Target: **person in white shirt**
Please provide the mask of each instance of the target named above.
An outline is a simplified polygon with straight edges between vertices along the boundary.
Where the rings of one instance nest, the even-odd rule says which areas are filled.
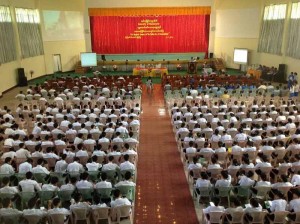
[[[207,220],[210,220],[210,218],[209,214],[212,212],[224,212],[225,210],[225,208],[224,207],[219,205],[220,203],[220,198],[216,197],[212,198],[212,200],[211,205],[210,205],[204,209],[203,208],[203,212]]]
[[[231,184],[231,176],[229,175],[227,170],[222,170],[221,173],[221,179],[218,179],[215,184],[215,187],[229,187]]]
[[[27,206],[28,204],[28,208],[23,210],[23,217],[30,216],[34,215],[36,217],[45,218],[46,214],[47,216],[47,211],[43,209],[37,208],[38,209],[34,208],[37,206],[37,200],[35,197],[29,200]]]
[[[61,154],[61,160],[58,160],[55,165],[55,169],[54,167],[55,172],[60,173],[65,173],[67,169],[68,163],[66,162],[67,154]]]
[[[70,179],[69,177],[69,182],[65,182],[67,183],[62,185],[61,184],[60,191],[75,191],[76,187],[77,179],[77,177],[71,177]]]
[[[74,162],[73,162],[69,164],[68,163],[67,170],[68,172],[79,173],[84,171],[84,169],[83,165],[79,163],[80,161],[81,160],[77,157],[75,157],[74,160]]]
[[[71,214],[72,213],[68,210],[64,208],[60,208],[61,206],[61,202],[59,198],[57,197],[53,199],[52,204],[53,209],[48,210],[48,216],[50,216],[54,214],[63,214],[64,216],[64,223],[67,224],[69,221],[69,217]]]
[[[77,145],[78,152],[77,150],[76,155],[76,157],[89,157],[89,156],[86,150],[83,149],[83,143],[81,143]]]
[[[113,163],[114,157],[115,156],[109,156],[108,160],[110,161],[108,163],[103,165],[102,170],[102,171],[113,170],[119,170],[119,166],[115,163]]]
[[[287,201],[283,198],[285,198],[284,194],[281,191],[277,190],[273,190],[272,192],[274,195],[274,200],[272,201],[270,201],[270,208],[267,210],[272,213],[275,212],[286,211],[287,207]],[[268,214],[268,218],[271,220],[274,220],[274,214]]]
[[[292,199],[289,203],[288,208],[288,210],[293,213],[295,214],[289,214],[288,216],[291,220],[295,221],[296,216],[295,212],[296,213],[300,212],[300,191],[298,189],[294,189],[290,192],[292,192]]]
[[[26,174],[25,173],[33,171],[32,170],[32,166],[33,160],[30,158],[28,158],[27,161],[24,162],[19,165],[18,173],[19,172],[20,173]]]
[[[42,189],[42,191],[59,191],[59,189],[58,185],[59,181],[58,177],[54,176],[52,178],[51,176],[50,184],[43,184]]]
[[[130,186],[134,187],[137,185],[131,180],[132,178],[132,173],[128,171],[127,171],[124,176],[124,179],[126,180],[122,181],[121,181],[116,184],[115,185],[116,188],[120,186]]]
[[[254,173],[250,170],[246,175],[242,175],[240,178],[239,183],[238,181],[239,186],[253,186],[255,184],[255,180],[251,179],[254,177]]]
[[[107,174],[104,172],[102,172],[101,175],[101,180],[103,181],[101,181],[97,183],[96,182],[95,189],[109,188],[112,188],[112,183],[108,181],[107,180]]]
[[[196,184],[195,182],[195,187],[197,188],[206,187],[210,187],[213,185],[210,182],[208,174],[205,172],[201,172],[200,175],[201,177],[197,179]],[[197,189],[195,190],[199,193],[201,192]]]
[[[130,155],[126,154],[122,157],[124,158],[124,162],[120,164],[120,169],[121,171],[130,170],[135,171],[135,165],[129,161],[129,156]]]
[[[20,143],[19,146],[20,147],[16,152],[15,157],[18,158],[30,158],[31,156],[30,152],[26,149],[24,148],[22,147],[24,147],[24,143]]]
[[[12,208],[12,202],[10,198],[6,198],[2,199],[2,208],[0,210],[0,217],[8,216],[13,217],[14,217],[14,220],[19,219],[21,215],[22,217],[23,212],[16,209]]]
[[[102,166],[103,165],[97,162],[98,158],[98,157],[94,155],[93,157],[92,155],[91,161],[86,164],[86,167],[88,171],[98,171]]]
[[[116,189],[114,192],[114,199],[111,203],[111,207],[113,208],[125,205],[131,205],[131,203],[127,198],[123,198],[119,189]]]
[[[49,175],[50,173],[46,167],[44,167],[44,164],[45,162],[43,158],[39,158],[37,161],[37,166],[32,169],[32,173],[39,173]]]
[[[41,191],[41,188],[39,184],[34,180],[32,180],[33,175],[32,172],[27,172],[26,175],[26,179],[19,182],[19,187],[21,188],[22,192],[30,192]]]
[[[12,160],[10,157],[7,157],[6,159],[5,157],[4,164],[0,166],[0,174],[8,174],[12,175],[16,172],[15,171],[11,164]]]
[[[10,186],[10,178],[8,177],[3,177],[2,182],[2,188],[0,188],[0,194],[14,194],[14,195],[18,193],[20,191],[17,189],[18,188],[14,186]]]
[[[249,207],[247,206],[244,211],[246,215],[245,216],[245,220],[250,221],[248,220],[253,220],[253,218],[251,216],[252,213],[255,212],[261,212],[262,210],[262,206],[259,204],[258,199],[254,198],[251,198],[250,201],[250,205]]]

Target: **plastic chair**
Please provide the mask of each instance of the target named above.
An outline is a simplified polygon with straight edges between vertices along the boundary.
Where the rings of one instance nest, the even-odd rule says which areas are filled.
[[[39,224],[40,222],[44,217],[39,215],[23,215],[23,217],[27,222],[29,224]]]
[[[252,212],[249,214],[252,218],[252,221],[249,220],[249,222],[248,220],[249,224],[264,224],[264,220],[266,215],[267,215],[267,212],[266,211],[262,211],[260,212]]]
[[[83,200],[91,200],[93,197],[92,192],[93,194],[94,189],[78,189],[78,191],[82,196]]]
[[[37,195],[36,194],[35,192],[19,192],[19,195],[21,199],[21,210],[25,209],[27,206],[28,201]]]
[[[65,201],[70,201],[72,198],[72,194],[75,192],[72,190],[66,190],[62,191],[58,191],[57,193],[57,195],[63,203]]]
[[[255,196],[255,197],[263,200],[267,200],[268,195],[271,189],[271,185],[270,187],[268,186],[256,186],[255,188],[257,191],[256,195]]]
[[[238,186],[237,189],[238,193],[237,191],[237,195],[240,199],[241,198],[247,199],[246,200],[248,203],[251,194],[250,187],[248,186]]]
[[[52,198],[56,196],[56,192],[54,191],[40,191],[38,192],[41,202],[41,204],[46,207],[47,207],[47,202],[52,199]]]
[[[271,224],[285,224],[287,222],[286,218],[289,213],[288,211],[277,211],[272,213],[270,213],[274,215],[274,220],[271,220],[268,216],[268,219],[270,223]]]
[[[210,224],[223,224],[224,220],[224,212],[211,212],[209,213],[210,219]]]
[[[221,198],[227,198],[228,207],[230,207],[230,195],[232,187],[228,186],[230,187],[220,187],[216,188],[218,191],[219,192],[215,195]]]
[[[129,218],[130,223],[132,224],[133,220],[132,215],[132,210],[133,206],[131,205],[122,205],[124,206],[120,206],[113,208],[112,208],[111,212],[111,216],[112,222],[110,223],[120,223],[122,217],[123,218]]]
[[[241,212],[235,212],[231,214],[232,220],[228,220],[229,224],[244,224],[244,215],[245,215],[243,211],[239,211]]]
[[[89,176],[89,180],[91,180],[93,182],[97,182],[98,180],[98,173],[99,175],[100,171],[88,171]]]
[[[295,212],[297,213],[292,213],[290,214],[295,214],[296,218],[295,216],[295,220],[290,219],[290,224],[300,224],[300,212]]]
[[[64,221],[65,217],[64,214],[59,214],[59,213],[57,214],[49,214],[48,219],[49,223],[52,224],[62,224],[66,223]]]
[[[111,182],[113,184],[115,184],[117,180],[117,175],[118,177],[117,172],[117,170],[104,170],[106,171],[101,171],[107,174],[107,180]]]
[[[111,197],[112,188],[97,188],[96,190],[96,194],[100,197],[101,201],[103,199],[110,199]]]
[[[39,183],[40,183],[44,184],[48,182],[45,178],[48,176],[46,173],[33,173],[34,179]]]
[[[73,219],[72,218],[73,222],[71,223],[75,224],[79,222],[77,221],[86,221],[87,224],[90,224],[89,214],[89,210],[86,208],[76,208],[71,210]]]
[[[135,188],[134,186],[130,186],[122,185],[124,186],[119,186],[115,188],[119,189],[123,197],[125,196],[127,198],[132,201],[134,201],[135,195]]]
[[[201,203],[200,202],[200,201],[202,198],[206,198],[210,201],[211,201],[212,189],[211,187],[201,187],[199,188],[196,188],[194,191],[197,198],[197,202]],[[198,194],[197,190],[198,189],[199,193]]]
[[[110,212],[110,208],[108,207],[101,207],[93,209],[92,210],[92,216],[95,224],[98,224],[100,220],[107,220],[108,224],[111,224],[111,219],[109,214]]]
[[[9,215],[5,215],[0,217],[0,221],[3,221],[0,223],[7,224],[17,224],[21,223],[19,221],[22,215],[23,214],[13,214]]]

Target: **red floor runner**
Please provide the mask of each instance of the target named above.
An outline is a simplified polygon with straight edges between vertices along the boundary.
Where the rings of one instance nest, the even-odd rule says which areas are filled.
[[[137,193],[135,207],[135,224],[154,224],[158,223],[169,224],[194,224],[198,222],[189,188],[187,183],[179,153],[176,144],[169,117],[164,105],[163,91],[160,85],[155,85],[152,93],[147,92],[144,88],[142,99],[142,105],[143,113],[141,116],[141,124],[138,169],[137,188]]]

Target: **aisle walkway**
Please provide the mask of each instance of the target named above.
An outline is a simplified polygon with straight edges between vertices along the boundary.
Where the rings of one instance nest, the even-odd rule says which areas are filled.
[[[197,217],[195,211],[193,202],[191,197],[180,157],[173,134],[169,116],[164,106],[164,100],[161,85],[155,85],[153,93],[151,94],[144,90],[142,98],[142,103],[143,113],[141,116],[141,124],[138,169],[137,190],[137,195],[135,205],[135,224],[154,224],[158,223],[169,224],[194,224],[198,223]]]

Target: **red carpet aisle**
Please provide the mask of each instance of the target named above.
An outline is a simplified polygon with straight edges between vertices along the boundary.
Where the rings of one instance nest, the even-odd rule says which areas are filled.
[[[155,85],[152,95],[144,89],[142,100],[143,113],[141,116],[140,142],[139,149],[138,174],[137,185],[137,193],[135,207],[135,224],[154,224],[158,223],[169,224],[194,224],[198,223],[192,199],[182,165],[172,129],[167,111],[165,111],[163,93],[162,89],[160,85]]]

